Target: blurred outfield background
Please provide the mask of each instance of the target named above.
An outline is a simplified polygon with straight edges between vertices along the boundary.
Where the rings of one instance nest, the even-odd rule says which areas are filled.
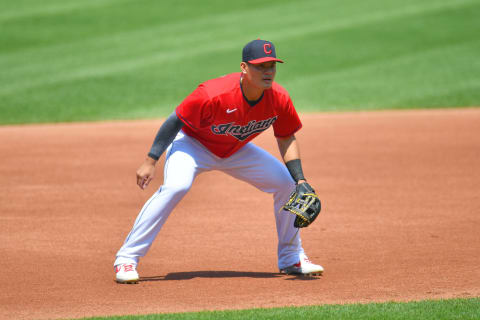
[[[277,67],[277,81],[289,90],[297,109],[303,112],[317,111],[480,106],[480,0],[382,0],[226,1],[86,0],[0,0],[0,124],[78,121],[164,117],[202,81],[239,70],[242,46],[254,38],[272,40],[277,45],[277,54],[287,62]]]

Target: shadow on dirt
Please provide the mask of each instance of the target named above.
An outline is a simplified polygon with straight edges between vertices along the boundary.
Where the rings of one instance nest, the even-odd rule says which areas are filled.
[[[256,272],[230,271],[192,271],[190,272],[182,272],[170,273],[164,276],[159,276],[141,277],[139,282],[150,281],[158,281],[181,280],[190,280],[196,278],[284,278],[287,280],[313,280],[320,279],[320,277],[316,277],[297,275],[287,275],[278,273]]]

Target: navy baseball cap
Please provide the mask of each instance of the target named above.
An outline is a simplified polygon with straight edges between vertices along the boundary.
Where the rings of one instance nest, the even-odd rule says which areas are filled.
[[[282,63],[284,62],[277,58],[276,55],[275,46],[269,41],[257,39],[247,43],[243,49],[242,54],[242,61],[247,62],[253,64],[258,64],[269,61],[276,61]]]

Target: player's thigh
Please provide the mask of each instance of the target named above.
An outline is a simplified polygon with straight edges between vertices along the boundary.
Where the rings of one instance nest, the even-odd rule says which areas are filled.
[[[272,193],[284,188],[291,190],[294,186],[294,182],[285,165],[272,155],[256,145],[249,143],[230,158],[223,171],[236,178],[247,182],[261,190],[267,192]]]
[[[164,171],[164,187],[172,188],[178,191],[188,191],[193,183],[196,176],[206,169],[199,165],[198,159],[202,156],[199,152],[202,152],[196,146],[191,144],[189,140],[180,138],[175,140],[169,147],[167,150]]]

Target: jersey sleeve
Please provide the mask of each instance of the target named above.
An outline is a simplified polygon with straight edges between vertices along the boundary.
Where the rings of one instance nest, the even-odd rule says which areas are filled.
[[[302,124],[289,95],[285,95],[282,100],[283,101],[277,109],[276,111],[278,119],[274,122],[273,127],[275,137],[280,138],[284,138],[288,137],[292,135],[302,128]]]
[[[202,85],[200,85],[189,95],[185,98],[181,104],[176,108],[176,114],[179,119],[188,127],[193,130],[197,130],[203,127],[210,125],[209,120],[211,117],[211,105],[210,100]]]

